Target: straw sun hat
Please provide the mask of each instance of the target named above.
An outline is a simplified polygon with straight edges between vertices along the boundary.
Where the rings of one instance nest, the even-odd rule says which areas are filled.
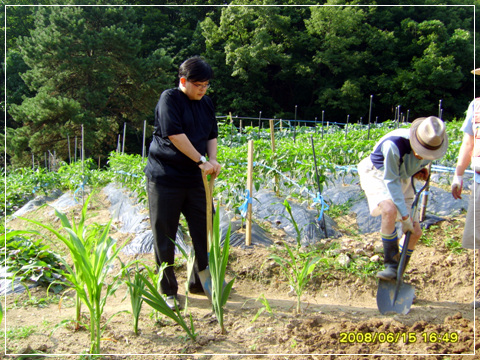
[[[471,72],[476,75],[480,75],[480,68],[478,68],[471,71]]]
[[[434,116],[415,119],[410,128],[410,144],[415,152],[424,159],[429,160],[433,160],[441,158],[446,153],[448,146],[448,137],[445,131],[445,125],[442,120]]]

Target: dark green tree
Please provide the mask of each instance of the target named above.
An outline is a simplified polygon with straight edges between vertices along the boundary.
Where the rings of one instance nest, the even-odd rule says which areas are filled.
[[[130,7],[69,6],[65,7],[40,7],[35,10],[35,27],[29,36],[22,37],[18,42],[20,52],[29,69],[21,76],[35,96],[27,98],[19,105],[12,105],[11,112],[15,120],[24,126],[16,129],[9,145],[15,153],[13,161],[21,162],[26,151],[40,156],[48,150],[54,151],[64,159],[68,157],[67,138],[80,137],[83,124],[85,137],[85,148],[89,155],[99,157],[116,148],[117,136],[122,130],[124,121],[132,128],[141,129],[146,118],[151,115],[158,97],[158,89],[164,88],[172,81],[171,59],[163,49],[158,49],[143,57],[139,56],[141,49],[142,26],[137,25],[135,10]]]

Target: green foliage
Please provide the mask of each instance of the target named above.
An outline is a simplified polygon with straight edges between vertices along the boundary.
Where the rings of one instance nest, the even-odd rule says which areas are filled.
[[[264,294],[261,294],[256,300],[256,301],[260,301],[263,306],[258,310],[256,314],[251,321],[252,323],[256,321],[261,314],[266,311],[271,315],[273,315],[273,311],[269,303]]]
[[[405,115],[408,110],[411,118],[437,113],[437,105],[441,99],[445,119],[461,118],[472,96],[474,83],[470,72],[474,65],[474,8],[470,6],[338,6],[338,1],[326,1],[327,6],[276,6],[276,1],[252,1],[234,0],[233,5],[266,5],[217,7],[201,6],[170,7],[74,6],[53,7],[41,6],[9,6],[7,13],[6,93],[8,102],[0,107],[7,117],[7,162],[26,167],[33,152],[37,158],[50,150],[64,160],[68,158],[67,138],[80,137],[82,123],[86,134],[86,148],[95,158],[104,157],[115,148],[123,124],[127,122],[127,150],[140,149],[144,119],[152,119],[156,101],[163,90],[174,86],[178,64],[194,54],[202,55],[214,68],[215,73],[210,94],[220,114],[235,113],[255,117],[261,112],[266,116],[293,120],[298,106],[298,118],[313,120],[325,111],[326,121],[345,123],[348,114],[354,123],[362,117],[365,123],[369,112],[369,98],[373,96],[373,117],[383,121],[393,118],[395,107],[400,104]]]
[[[59,211],[55,211],[56,216],[61,220],[61,229],[69,235],[64,235],[59,231],[50,226],[32,219],[23,219],[47,230],[59,240],[68,247],[73,265],[68,264],[66,260],[61,258],[62,263],[66,269],[63,275],[71,286],[75,289],[77,296],[88,308],[90,315],[90,353],[99,355],[101,337],[106,325],[117,313],[112,315],[102,327],[101,322],[107,299],[115,293],[120,283],[119,278],[121,274],[113,275],[109,282],[106,276],[117,258],[121,248],[117,248],[115,240],[109,236],[111,221],[102,229],[97,225],[90,226],[86,225],[88,203],[92,195],[84,203],[78,225],[74,220],[71,224],[66,215]]]
[[[305,252],[301,246],[301,232],[296,223],[292,213],[290,205],[286,199],[283,204],[290,216],[290,219],[294,227],[297,234],[296,241],[296,246],[290,247],[286,241],[284,244],[285,246],[286,258],[275,254],[270,255],[270,259],[273,259],[281,267],[282,271],[286,277],[290,286],[294,290],[297,297],[297,305],[296,309],[297,313],[301,313],[301,297],[307,283],[321,258],[314,252]]]
[[[5,185],[7,190],[5,193],[5,203],[0,203],[0,216],[4,216],[16,210],[27,202],[36,194],[48,195],[50,191],[59,187],[60,181],[56,173],[48,171],[42,168],[35,170],[28,168],[21,168],[11,171],[6,174],[2,171],[2,185]]]
[[[108,161],[110,171],[113,173],[113,179],[118,182],[123,184],[133,192],[135,193],[140,203],[146,203],[147,199],[145,175],[143,171],[146,165],[146,158],[142,159],[141,155],[131,154],[124,154],[117,152],[111,152]]]
[[[144,303],[145,302],[155,310],[173,320],[183,328],[191,340],[195,341],[198,335],[195,331],[193,319],[190,314],[190,324],[187,324],[183,318],[176,303],[175,305],[176,309],[173,310],[167,305],[163,295],[158,292],[157,287],[155,282],[153,283],[146,277],[139,273],[138,278],[144,283],[140,286],[137,286],[137,291],[142,294]],[[135,286],[133,283],[131,286]]]
[[[224,325],[224,307],[226,304],[234,282],[235,278],[225,284],[225,278],[228,261],[230,241],[230,226],[227,232],[223,245],[223,251],[221,245],[220,216],[220,212],[216,210],[214,217],[212,235],[210,239],[209,267],[212,283],[212,306],[223,335],[226,333]]]
[[[111,181],[111,176],[108,172],[97,169],[94,159],[88,158],[83,163],[80,161],[69,164],[63,163],[56,172],[41,168],[34,169],[28,168],[21,168],[3,173],[0,182],[6,187],[5,202],[0,204],[0,216],[5,216],[16,210],[37,195],[49,195],[54,189],[74,191],[86,186],[97,187],[103,187]]]
[[[128,290],[128,294],[130,298],[131,305],[133,318],[133,329],[135,334],[138,335],[138,329],[140,313],[143,305],[142,291],[146,289],[144,283],[140,277],[140,270],[137,262],[135,270],[134,268],[133,280],[132,281],[131,271],[132,271],[129,267],[122,264],[123,272],[123,277],[126,278],[126,282]]]
[[[26,326],[14,328],[8,328],[5,334],[4,330],[0,331],[0,336],[10,340],[16,340],[28,338],[30,335],[34,334],[36,330],[36,326],[34,325],[28,325]]]
[[[41,239],[35,239],[22,236],[25,232],[23,231],[8,231],[6,234],[6,247],[2,245],[0,248],[0,263],[4,263],[7,267],[7,271],[12,273],[12,279],[16,279],[23,283],[30,281],[43,286],[48,286],[59,279],[63,271],[60,257],[55,253],[49,250],[49,246],[44,244]],[[57,292],[61,290],[63,286],[58,285],[53,287],[53,291]]]
[[[106,154],[115,147],[117,139],[116,135],[127,118],[134,128],[140,128],[146,115],[151,113],[158,98],[156,91],[167,86],[172,79],[170,72],[171,59],[162,48],[157,49],[144,56],[140,53],[142,28],[138,21],[136,10],[131,7],[77,7],[39,7],[35,10],[34,27],[28,36],[18,38],[17,45],[20,53],[29,69],[22,74],[22,79],[35,94],[23,100],[20,105],[12,104],[9,111],[20,126],[16,130],[11,143],[14,162],[28,147],[36,154],[42,154],[48,150],[54,150],[64,159],[67,155],[67,137],[81,136],[82,126],[85,132],[85,149],[89,149],[96,157]]]
[[[82,187],[89,186],[96,188],[105,186],[111,182],[111,174],[105,171],[98,169],[93,158],[88,158],[83,161],[72,162],[71,164],[63,163],[57,171],[57,174],[59,181],[62,190],[67,190],[74,191]]]

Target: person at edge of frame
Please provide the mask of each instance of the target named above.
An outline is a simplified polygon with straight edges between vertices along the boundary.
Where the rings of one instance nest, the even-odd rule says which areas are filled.
[[[429,176],[427,167],[432,161],[440,158],[446,153],[448,146],[448,138],[443,121],[435,116],[416,118],[409,129],[398,129],[390,132],[381,138],[374,147],[373,152],[359,163],[358,168],[361,186],[367,197],[370,213],[373,217],[381,215],[381,226],[380,231],[384,252],[384,261],[385,269],[376,274],[378,278],[384,280],[396,280],[399,261],[402,251],[407,251],[406,266],[411,257],[416,244],[422,233],[418,219],[412,219],[410,212],[414,197],[414,191],[411,180],[412,176],[416,179],[425,181]],[[396,229],[396,221],[401,221],[403,233],[411,231],[408,249],[403,249],[401,244],[399,248],[399,236]]]
[[[461,128],[464,134],[458,157],[456,167],[451,186],[451,193],[455,199],[461,199],[461,195],[463,186],[463,175],[470,163],[474,173],[474,181],[472,194],[471,194],[468,207],[462,242],[462,247],[468,249],[479,249],[478,256],[478,263],[480,266],[480,189],[479,185],[480,181],[480,98],[475,98],[470,104],[468,108],[466,117]],[[471,306],[479,309],[480,303],[479,294],[477,292],[476,297]],[[480,67],[471,72],[476,75],[480,75]]]
[[[206,94],[214,74],[209,64],[201,57],[195,56],[186,60],[180,65],[178,73],[179,79],[178,88],[168,89],[162,93],[156,106],[153,138],[149,148],[147,164],[144,170],[147,178],[147,188],[150,220],[154,239],[155,260],[158,267],[165,262],[169,265],[164,271],[160,286],[161,293],[166,297],[167,305],[174,310],[176,305],[182,307],[177,294],[178,286],[173,267],[175,252],[175,240],[181,214],[183,214],[187,222],[195,254],[195,280],[189,284],[190,292],[204,292],[197,273],[206,269],[208,265],[206,210],[206,196],[202,178],[202,170],[215,178],[220,174],[221,166],[217,160],[217,145],[218,129],[213,102]]]

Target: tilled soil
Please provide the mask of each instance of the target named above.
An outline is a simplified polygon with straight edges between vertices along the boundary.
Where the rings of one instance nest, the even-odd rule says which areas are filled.
[[[191,314],[197,335],[196,342],[189,339],[183,329],[171,320],[163,316],[156,317],[149,306],[144,304],[140,318],[139,335],[134,335],[131,314],[123,312],[116,316],[106,326],[102,342],[102,352],[105,359],[116,358],[142,359],[165,358],[160,354],[170,354],[169,359],[284,359],[292,355],[299,359],[315,359],[336,354],[346,359],[373,358],[401,358],[400,354],[410,354],[412,359],[443,359],[464,358],[455,354],[473,354],[480,346],[479,333],[475,329],[475,313],[470,304],[474,297],[474,255],[472,251],[452,252],[447,246],[446,238],[460,241],[464,222],[464,215],[443,222],[433,229],[426,230],[430,240],[429,246],[419,243],[406,273],[406,280],[415,286],[417,298],[408,315],[392,314],[381,315],[376,304],[377,283],[374,277],[355,274],[335,267],[317,270],[302,296],[301,313],[296,313],[296,301],[280,268],[270,257],[273,249],[255,246],[251,248],[232,248],[227,273],[227,281],[235,277],[234,289],[225,308],[225,326],[227,333],[222,334],[207,297],[195,294],[189,294],[187,314]],[[4,324],[7,331],[6,354],[28,354],[23,358],[35,358],[33,353],[49,354],[54,358],[76,358],[89,351],[89,333],[85,326],[76,331],[71,324],[53,329],[64,320],[73,320],[75,311],[72,292],[66,292],[60,301],[42,287],[31,289],[31,294],[14,294],[6,296]],[[368,234],[359,239],[347,235],[334,241],[342,242],[337,251],[354,254],[379,255],[378,234]],[[104,314],[104,321],[121,310],[130,310],[129,298],[124,298],[127,286],[121,285],[115,297],[109,298]],[[94,215],[92,222],[105,223],[109,216],[105,199],[100,196],[93,207]],[[28,215],[54,224],[54,216],[45,210]],[[186,266],[180,262],[176,269],[180,285],[185,282]],[[11,228],[25,228],[25,223],[16,218],[7,225]],[[129,240],[130,236],[113,231],[112,235],[121,243]],[[22,338],[18,330],[30,328],[31,335]],[[270,308],[254,319],[266,303]],[[142,258],[153,261],[153,254],[144,254]],[[183,286],[180,286],[181,302],[185,301]],[[122,262],[127,262],[134,258],[122,255]],[[83,316],[88,324],[88,313],[83,307]]]

